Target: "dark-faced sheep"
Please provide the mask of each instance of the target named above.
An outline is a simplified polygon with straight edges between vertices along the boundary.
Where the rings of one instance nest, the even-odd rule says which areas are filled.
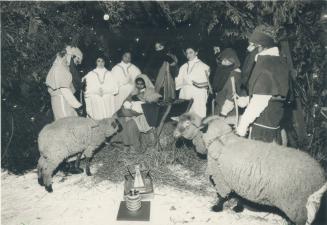
[[[234,193],[252,202],[268,206],[276,207],[285,213],[290,220],[298,225],[311,224],[320,206],[321,198],[327,188],[326,179],[322,168],[317,161],[310,157],[307,153],[294,149],[272,143],[268,143],[246,139],[238,136],[233,132],[231,127],[220,117],[216,117],[208,118],[203,121],[195,114],[187,113],[180,117],[177,127],[174,132],[174,136],[178,137],[182,136],[187,139],[193,140],[194,145],[199,153],[207,153],[208,162],[207,169],[207,174],[214,184],[219,198],[218,205],[221,211],[223,205],[229,198]],[[204,124],[208,124],[208,129],[206,133],[202,132],[201,128]]]
[[[83,153],[86,157],[86,174],[91,176],[90,167],[90,160],[95,150],[109,137],[115,134],[118,129],[118,124],[115,119],[109,118],[98,121],[93,120],[89,118],[79,117],[68,117],[57,120],[52,123],[45,126],[41,131],[38,138],[38,145],[40,153],[40,157],[38,163],[38,180],[40,184],[45,186],[45,188],[48,192],[52,192],[52,175],[59,164],[69,157],[74,155],[78,155],[77,163],[79,164],[79,158]]]

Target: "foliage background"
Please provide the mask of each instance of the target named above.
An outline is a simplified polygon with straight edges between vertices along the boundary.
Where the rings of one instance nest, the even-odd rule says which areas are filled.
[[[303,117],[304,129],[296,136],[294,146],[306,150],[325,165],[327,161],[327,90],[326,61],[327,32],[326,3],[322,1],[309,2],[293,1],[265,2],[1,2],[1,72],[2,130],[1,155],[2,167],[17,173],[35,167],[38,158],[37,141],[38,132],[44,125],[52,120],[49,95],[44,84],[45,77],[54,59],[55,54],[67,44],[76,45],[84,52],[84,60],[79,69],[82,75],[93,66],[95,56],[101,51],[108,59],[108,67],[111,68],[119,59],[122,49],[126,47],[133,49],[134,62],[142,68],[155,39],[164,39],[179,58],[181,63],[185,60],[181,51],[183,44],[189,40],[195,40],[201,44],[200,57],[212,66],[212,46],[232,47],[236,49],[241,59],[243,60],[247,43],[247,36],[257,25],[265,23],[273,26],[276,40],[287,40],[296,73],[294,77],[294,89],[301,106],[298,110]],[[109,21],[102,20],[104,13],[109,15]]]

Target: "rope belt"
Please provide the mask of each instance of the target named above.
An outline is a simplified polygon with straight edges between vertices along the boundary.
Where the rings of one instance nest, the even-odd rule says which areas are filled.
[[[274,130],[276,130],[280,128],[280,126],[274,127],[272,127],[260,124],[256,123],[254,123],[252,124],[263,128]]]

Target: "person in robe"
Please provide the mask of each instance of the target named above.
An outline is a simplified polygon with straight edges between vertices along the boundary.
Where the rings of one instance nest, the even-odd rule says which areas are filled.
[[[86,109],[87,115],[92,118],[96,120],[100,120],[106,118],[111,118],[115,112],[115,97],[118,93],[118,85],[113,75],[110,71],[105,68],[105,61],[103,57],[98,57],[96,61],[96,68],[91,71],[84,77],[81,79],[86,81],[85,99]]]
[[[242,71],[241,78],[242,86],[247,92],[248,90],[248,85],[249,79],[255,64],[255,57],[258,53],[258,48],[254,45],[249,45],[247,49],[247,53],[243,63],[241,71]]]
[[[255,65],[250,76],[249,83],[249,102],[247,107],[244,112],[236,129],[236,133],[242,136],[246,135],[248,127],[251,125],[249,137],[252,139],[259,140],[266,142],[272,142],[274,141],[281,144],[280,122],[284,114],[284,108],[285,100],[289,90],[289,81],[288,72],[289,70],[285,60],[281,56],[272,36],[269,32],[269,28],[261,27],[257,27],[249,38],[250,45],[254,45],[258,49],[258,53],[255,57]]]
[[[155,83],[157,79],[159,71],[165,61],[171,64],[172,62],[173,64],[174,60],[171,56],[167,55],[168,52],[165,45],[162,41],[157,41],[154,46],[154,50],[150,53],[143,71],[144,74],[147,74],[152,83]]]
[[[140,69],[138,67],[131,63],[132,56],[130,51],[125,51],[122,56],[122,61],[113,67],[111,72],[116,81],[118,85],[119,90],[118,93],[115,98],[115,102],[114,111],[118,111],[122,106],[123,103],[130,94],[133,89],[136,76],[140,75],[141,73]]]
[[[175,81],[174,79],[176,76],[178,72],[177,64],[178,62],[177,58],[175,55],[168,53],[167,55],[171,60],[167,61],[165,60],[159,70],[158,76],[155,83],[155,90],[163,96],[163,100],[166,101],[171,101],[175,99],[176,97],[175,85]]]
[[[137,76],[135,80],[135,84],[133,90],[129,96],[125,101],[122,108],[118,114],[122,127],[121,136],[123,140],[123,144],[132,152],[135,152],[136,150],[141,148],[141,144],[140,140],[141,136],[141,133],[147,133],[153,129],[148,124],[143,112],[142,104],[146,103],[157,102],[161,96],[161,95],[155,92],[154,86],[150,80],[146,75],[142,74]],[[154,139],[153,134],[151,139]]]
[[[79,102],[74,95],[75,91],[74,86],[72,82],[73,78],[69,66],[72,59],[75,64],[80,64],[82,61],[83,55],[81,51],[76,47],[67,46],[65,50],[57,54],[56,58],[46,78],[46,84],[48,88],[48,91],[51,97],[51,104],[55,120],[66,117],[73,116],[78,116],[76,109],[78,109],[83,105]]]
[[[193,46],[186,47],[186,56],[189,61],[182,65],[179,71],[179,73],[175,80],[176,86],[176,90],[180,90],[179,97],[181,99],[193,99],[193,103],[190,109],[190,111],[195,113],[202,118],[206,117],[207,108],[206,105],[208,97],[209,81],[210,67],[199,59],[197,56],[198,52],[197,48]]]
[[[216,103],[215,109],[217,114],[219,114],[223,116],[227,116],[234,108],[234,104],[233,97],[235,93],[233,93],[231,77],[234,77],[236,93],[240,95],[241,93],[241,77],[240,62],[236,53],[233,49],[229,48],[223,50],[219,56],[219,62],[216,69],[213,80],[213,90],[217,93],[215,101]]]

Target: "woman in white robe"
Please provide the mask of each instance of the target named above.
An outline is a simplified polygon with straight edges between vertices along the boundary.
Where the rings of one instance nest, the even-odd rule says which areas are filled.
[[[69,69],[69,63],[71,62],[71,58],[73,58],[74,63],[77,64],[81,63],[83,57],[82,53],[78,48],[67,46],[64,52],[58,53],[56,58],[46,78],[46,84],[48,88],[48,91],[51,97],[51,103],[54,116],[54,119],[57,120],[61,118],[73,116],[78,116],[75,110],[81,107],[81,103],[78,101],[74,95],[75,89],[72,82],[72,75]]]
[[[104,58],[98,58],[96,62],[98,66],[94,70],[90,71],[86,76],[81,79],[86,81],[86,86],[85,97],[86,109],[88,116],[96,120],[100,120],[104,118],[111,118],[116,111],[115,108],[115,99],[114,95],[118,94],[118,87],[117,83],[109,70],[104,67],[105,63]]]
[[[201,61],[197,56],[198,52],[195,47],[188,47],[186,50],[186,55],[188,62],[182,65],[179,71],[178,75],[175,79],[176,86],[176,90],[180,89],[179,98],[182,99],[193,99],[193,103],[190,109],[190,111],[195,113],[202,118],[206,117],[207,110],[206,105],[208,97],[209,79],[210,67]]]
[[[118,94],[115,98],[115,107],[116,111],[120,109],[121,108],[123,103],[130,94],[132,91],[134,86],[134,82],[136,77],[142,73],[138,67],[131,63],[131,53],[129,52],[125,52],[122,57],[122,62],[119,63],[112,68],[112,74],[116,80],[118,84],[119,89]]]

